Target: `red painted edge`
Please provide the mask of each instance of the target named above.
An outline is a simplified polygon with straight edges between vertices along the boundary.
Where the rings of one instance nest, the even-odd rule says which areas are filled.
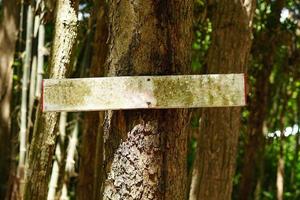
[[[44,80],[42,80],[42,87],[41,100],[41,111],[44,112]]]
[[[247,105],[247,94],[248,90],[247,85],[248,77],[246,73],[244,73],[244,89],[245,101],[245,105]]]

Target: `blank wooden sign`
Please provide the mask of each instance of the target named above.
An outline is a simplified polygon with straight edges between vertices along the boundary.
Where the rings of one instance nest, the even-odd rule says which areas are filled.
[[[189,75],[167,76],[141,76],[119,77],[91,78],[65,79],[46,79],[43,83],[43,111],[85,111],[108,110],[131,109],[146,109],[153,108],[157,109],[170,108],[218,107],[239,106],[245,105],[245,85],[244,74],[222,74],[218,75]]]

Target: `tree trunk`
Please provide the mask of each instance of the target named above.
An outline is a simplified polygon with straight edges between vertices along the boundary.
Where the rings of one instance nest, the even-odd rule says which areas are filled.
[[[261,172],[260,167],[261,160],[263,159],[265,142],[265,137],[263,133],[263,126],[264,120],[267,114],[268,94],[270,84],[268,80],[272,69],[272,65],[266,65],[261,73],[258,73],[254,87],[256,91],[253,91],[254,95],[250,102],[249,107],[250,114],[249,119],[247,134],[247,142],[245,146],[245,153],[241,179],[239,191],[239,199],[243,200],[252,199],[252,195],[254,191],[256,183]]]
[[[104,128],[105,156],[104,165],[107,175],[103,188],[104,192],[103,199],[164,199],[181,200],[187,198],[187,144],[188,134],[185,127],[189,124],[189,112],[185,109],[170,109],[167,110],[110,111],[106,113]],[[122,1],[112,0],[109,6],[109,43],[108,76],[138,75],[185,74],[189,72],[190,64],[190,53],[192,37],[192,22],[193,0],[183,0],[131,1],[127,0]],[[176,83],[170,81],[170,87],[177,87]]]
[[[82,145],[80,161],[78,186],[77,187],[77,199],[82,200],[88,199],[93,200],[99,199],[100,195],[100,189],[102,181],[103,170],[100,168],[103,164],[103,120],[104,112],[88,112],[84,114],[83,132],[82,141]],[[90,71],[90,76],[95,77],[104,76],[104,67],[106,59],[108,49],[106,44],[108,31],[106,15],[107,10],[105,1],[101,0],[100,2],[96,3],[96,7],[94,11],[91,16],[97,20],[91,19],[91,27],[96,23],[95,37],[93,43],[93,54]]]
[[[291,167],[291,172],[290,183],[292,186],[292,190],[296,195],[297,190],[296,177],[296,167],[299,161],[299,154],[300,144],[300,140],[299,119],[298,121],[298,131],[294,137],[295,137],[295,144],[294,155]],[[296,196],[295,199],[297,198]],[[298,101],[299,103],[299,100]]]
[[[299,159],[300,140],[300,95],[298,95],[297,100],[297,115],[296,120],[298,127],[298,129],[296,135],[294,136],[295,140],[295,143],[294,154],[291,166],[291,172],[290,181],[290,185],[292,185],[292,191],[297,195],[295,195],[294,199],[298,199],[297,198],[298,195],[296,193],[297,191],[296,177],[297,167],[296,167],[298,163]]]
[[[280,91],[280,99],[278,102],[278,106],[279,104],[281,108],[279,118],[280,133],[280,137],[278,138],[279,142],[279,151],[278,156],[277,171],[276,182],[277,196],[277,200],[283,200],[284,192],[284,167],[285,163],[284,158],[284,146],[285,134],[284,136],[285,128],[285,118],[284,120],[287,110],[287,104],[289,97],[286,90],[287,86],[283,84],[282,87],[281,85],[283,91]]]
[[[240,108],[214,108],[210,109],[203,109],[203,113],[200,126],[200,136],[198,144],[198,152],[193,173],[197,178],[198,182],[194,184],[194,191],[191,191],[191,199],[220,200],[231,199],[232,186],[232,182],[235,170],[235,163],[237,150],[237,146],[240,128]],[[226,0],[214,1],[207,2],[211,18],[212,26],[212,40],[208,55],[207,61],[208,73],[238,73],[245,72],[246,66],[251,45],[251,29],[252,17],[255,6],[255,1],[236,1]]]
[[[283,136],[284,138],[283,134],[285,133],[281,132],[281,135],[279,139],[280,148],[278,161],[277,166],[276,186],[277,192],[277,200],[283,200],[284,188],[284,159],[283,144],[284,146],[283,139],[284,141]]]
[[[253,195],[257,179],[260,175],[260,160],[263,159],[264,151],[265,137],[263,133],[263,124],[267,115],[267,109],[269,101],[269,94],[270,86],[269,77],[272,71],[274,64],[274,58],[280,38],[278,39],[280,22],[280,14],[284,4],[284,0],[278,0],[272,7],[272,15],[269,20],[272,25],[268,26],[269,30],[264,31],[257,37],[253,46],[253,51],[254,59],[258,59],[262,57],[260,61],[262,64],[261,70],[254,72],[255,82],[253,96],[250,100],[249,113],[250,111],[247,134],[247,142],[245,146],[245,152],[239,191],[239,199],[244,200],[253,199]],[[262,43],[265,47],[268,43],[268,51],[264,51],[261,55],[261,47]]]
[[[62,112],[60,113],[59,126],[59,135],[58,142],[56,145],[55,154],[55,158],[52,169],[51,176],[49,183],[49,187],[47,196],[47,200],[53,200],[56,198],[57,194],[57,189],[62,189],[57,187],[60,185],[58,184],[61,173],[62,175],[60,168],[62,168],[61,166],[65,163],[63,162],[64,156],[64,148],[66,137],[66,130],[67,118],[67,114],[66,112]]]
[[[2,0],[2,20],[0,23],[0,111],[0,161],[0,199],[4,199],[6,192],[8,184],[8,180],[10,172],[11,158],[12,141],[11,128],[11,116],[10,112],[11,108],[10,101],[11,103],[13,69],[12,68],[14,57],[16,42],[18,34],[19,8],[19,0]]]
[[[30,3],[27,8],[26,33],[26,39],[25,56],[23,65],[22,88],[21,108],[20,125],[19,140],[20,144],[19,149],[19,155],[18,170],[17,175],[20,182],[19,189],[20,187],[20,193],[23,193],[24,187],[25,164],[26,160],[27,143],[26,139],[27,139],[27,128],[28,111],[27,107],[28,103],[27,104],[28,92],[28,86],[30,74],[30,69],[32,53],[32,49],[33,21],[34,17],[33,16],[33,7]]]
[[[261,135],[257,137],[261,139],[261,140],[257,147],[258,147],[256,152],[257,157],[253,157],[256,159],[257,159],[257,179],[254,191],[254,200],[260,200],[261,198],[261,194],[263,190],[264,182],[265,170],[264,172],[265,164],[265,149],[266,139],[262,136],[266,136],[268,132],[268,130],[266,126],[266,123],[264,123],[263,128]],[[242,179],[244,178],[243,176]],[[249,195],[246,197],[247,198]],[[240,195],[239,197],[241,197]],[[255,161],[256,163],[256,160]],[[254,182],[255,184],[255,181]]]
[[[42,105],[39,105],[40,109],[38,109],[34,127],[33,137],[29,151],[27,168],[26,173],[24,200],[38,200],[47,198],[48,185],[52,167],[52,159],[54,155],[57,127],[58,113],[42,113]],[[75,0],[70,1],[68,0],[60,0],[56,2],[56,17],[54,39],[52,47],[52,52],[49,69],[49,78],[64,78],[71,67],[71,60],[73,53],[74,45],[76,41],[77,31],[77,10],[78,2]]]

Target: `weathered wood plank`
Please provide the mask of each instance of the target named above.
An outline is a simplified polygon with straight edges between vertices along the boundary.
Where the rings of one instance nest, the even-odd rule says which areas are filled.
[[[221,75],[188,75],[166,76],[142,76],[120,77],[90,78],[68,79],[48,79],[44,80],[43,95],[43,111],[81,111],[104,110],[135,109],[144,109],[155,108],[159,109],[168,108],[216,107],[242,106],[245,105],[245,91],[244,74],[223,74]]]

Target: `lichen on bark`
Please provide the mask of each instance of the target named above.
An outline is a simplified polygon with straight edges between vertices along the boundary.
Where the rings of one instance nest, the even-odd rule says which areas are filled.
[[[161,178],[161,170],[159,166],[162,164],[162,154],[159,135],[157,131],[157,124],[149,122],[148,123],[138,124],[129,132],[126,140],[121,143],[115,153],[111,168],[111,170],[105,183],[104,199],[119,200],[126,199],[130,200],[131,199],[157,199],[160,195],[159,186]]]

